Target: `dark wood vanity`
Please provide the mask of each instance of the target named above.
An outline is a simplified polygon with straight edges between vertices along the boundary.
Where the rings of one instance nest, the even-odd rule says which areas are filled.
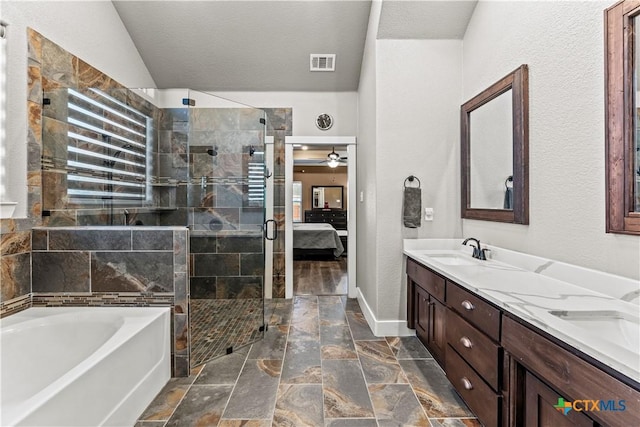
[[[527,427],[532,426],[631,426],[640,424],[640,385],[554,337],[534,327],[412,259],[408,257],[406,266],[407,278],[407,304],[408,327],[416,330],[416,334],[445,371],[450,381],[462,398],[485,426]],[[565,414],[557,409],[558,399],[575,404],[575,408]],[[593,401],[600,400],[596,411]]]

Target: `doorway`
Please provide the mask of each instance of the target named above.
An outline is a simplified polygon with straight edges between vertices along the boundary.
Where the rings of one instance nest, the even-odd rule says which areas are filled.
[[[285,296],[289,299],[295,295],[346,295],[352,298],[356,297],[355,243],[356,193],[356,152],[355,137],[286,137],[285,142],[285,205],[286,229],[293,232],[286,233]]]

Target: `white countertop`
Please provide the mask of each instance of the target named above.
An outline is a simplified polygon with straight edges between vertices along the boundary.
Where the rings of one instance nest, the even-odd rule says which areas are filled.
[[[471,248],[461,245],[462,239],[404,239],[404,254],[448,278],[496,305],[502,309],[524,320],[630,378],[640,384],[640,286],[639,281],[487,245],[481,247],[490,249],[487,262],[471,258]],[[448,264],[453,257],[464,265]]]

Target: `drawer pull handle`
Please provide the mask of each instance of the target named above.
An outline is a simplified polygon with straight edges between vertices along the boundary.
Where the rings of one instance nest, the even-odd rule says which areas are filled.
[[[461,380],[462,383],[464,388],[467,390],[471,390],[473,389],[473,385],[469,379],[465,377],[464,376]]]
[[[473,304],[469,301],[467,300],[465,300],[461,302],[462,307],[467,310],[470,311],[474,309],[475,308]]]
[[[459,340],[464,347],[470,349],[473,347],[473,343],[472,342],[468,337],[464,336]]]

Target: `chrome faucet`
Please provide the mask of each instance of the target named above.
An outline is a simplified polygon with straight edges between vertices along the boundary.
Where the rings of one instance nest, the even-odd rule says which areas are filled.
[[[125,226],[129,225],[130,220],[129,219],[130,212],[126,209],[124,209],[124,224]]]
[[[486,260],[486,254],[485,252],[489,249],[483,249],[481,248],[481,244],[479,240],[475,238],[466,238],[462,243],[462,245],[468,245],[466,244],[470,241],[474,241],[477,245],[470,244],[473,248],[473,252],[472,257],[481,260]]]

